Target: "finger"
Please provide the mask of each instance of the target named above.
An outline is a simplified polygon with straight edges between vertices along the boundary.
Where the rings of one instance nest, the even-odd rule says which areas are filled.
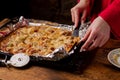
[[[99,47],[101,47],[108,41],[109,37],[108,38],[106,37],[100,41],[100,43]]]
[[[82,49],[86,49],[87,50],[91,43],[92,43],[96,36],[96,34],[91,32],[90,35],[89,35],[87,40],[82,47]]]
[[[74,15],[75,27],[77,27],[79,22],[80,17],[78,16],[80,15],[78,11],[77,10],[74,14]]]
[[[99,46],[100,47],[102,47],[105,43],[106,40],[104,39],[103,38]]]
[[[75,22],[74,17],[74,11],[73,13],[71,9],[71,11],[72,21],[73,22]]]
[[[87,10],[84,10],[81,18],[81,23],[82,25],[85,21],[87,16]]]
[[[81,40],[81,41],[85,42],[89,36],[90,34],[90,29],[88,29],[87,33],[85,35]],[[83,45],[80,50],[80,52],[87,50],[84,48],[84,45]]]
[[[92,50],[98,47],[99,47],[100,43],[103,38],[102,37],[98,37],[94,40],[93,40],[92,44],[89,46],[88,50]]]

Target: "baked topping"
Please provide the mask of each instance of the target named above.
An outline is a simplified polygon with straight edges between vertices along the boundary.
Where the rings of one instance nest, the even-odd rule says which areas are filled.
[[[44,25],[40,25],[42,26],[36,26],[38,27],[32,26],[28,26],[22,27],[18,29],[12,33],[8,36],[3,39],[0,43],[0,50],[4,52],[8,52],[12,54],[21,53],[21,52],[26,54],[28,55],[32,55],[37,54],[41,56],[43,56],[47,55],[51,53],[56,49],[62,47],[68,52],[69,52],[74,45],[76,43],[81,39],[78,37],[72,37],[72,32],[68,30],[59,28],[57,28],[50,26]]]

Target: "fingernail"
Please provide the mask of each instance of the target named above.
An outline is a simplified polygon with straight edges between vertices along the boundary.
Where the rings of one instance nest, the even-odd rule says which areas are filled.
[[[80,49],[80,53],[81,52],[84,50]]]
[[[83,49],[83,51],[86,51],[86,49]]]
[[[86,49],[80,49],[80,52],[86,51]]]

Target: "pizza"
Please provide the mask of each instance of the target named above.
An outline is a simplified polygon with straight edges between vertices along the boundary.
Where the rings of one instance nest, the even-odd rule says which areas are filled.
[[[78,43],[80,39],[79,37],[74,37],[70,35],[72,35],[72,31],[65,29],[55,27],[46,25],[42,25],[40,26],[25,26],[18,29],[13,32],[7,36],[3,39],[1,40],[0,45],[0,50],[4,52],[7,52],[11,54],[24,53],[31,56],[32,55],[36,55],[34,54],[41,56],[45,56],[51,53],[55,50],[61,47],[63,47],[65,50],[67,54],[77,42]]]

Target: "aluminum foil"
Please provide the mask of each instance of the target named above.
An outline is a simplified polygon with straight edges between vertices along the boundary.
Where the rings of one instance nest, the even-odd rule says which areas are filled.
[[[24,27],[22,26],[28,25],[28,20],[26,19],[22,16],[20,17],[18,22],[14,24],[12,23],[13,21],[11,19],[11,22],[9,24],[2,28],[0,28],[0,38],[2,38],[8,35],[12,32],[19,28],[20,27]]]
[[[35,57],[43,57],[45,59],[46,58],[47,59],[48,58],[50,60],[51,59],[51,60],[56,60],[57,59],[57,60],[64,57],[67,56],[75,52],[74,51],[70,51],[68,54],[62,46],[61,47],[54,50],[52,53],[50,53],[49,54],[44,56],[45,55],[41,56],[39,54],[34,54],[32,56],[35,56]],[[50,21],[40,21],[40,20],[33,20],[33,19],[31,20],[31,19],[28,19],[29,22],[29,26],[36,26],[37,27],[37,26],[41,26],[41,25],[48,25],[56,28],[62,28],[62,29],[66,29],[72,31],[73,25],[67,25],[67,24],[58,24],[58,23],[50,22]],[[58,58],[56,58],[57,56]],[[56,55],[56,54],[58,54]],[[60,55],[59,54],[60,54]],[[58,55],[59,55],[59,56]],[[55,58],[55,59],[54,58]]]
[[[9,24],[9,26],[5,28],[10,30],[5,32],[8,33],[2,36],[0,36],[0,38],[4,37],[13,31],[19,28],[20,27],[22,27],[26,25],[35,26],[47,25],[55,27],[60,28],[66,29],[72,31],[73,27],[73,25],[61,24],[60,24],[53,22],[41,20],[27,19],[23,18],[25,17],[20,17],[19,21],[15,24]],[[66,53],[66,52],[62,46],[60,48],[56,49],[51,53],[45,56],[40,56],[39,54],[35,54],[31,55],[31,58],[35,60],[37,60],[35,59],[39,60],[37,59],[42,60],[57,61],[61,59],[71,55],[71,54],[75,53],[76,48],[77,50],[76,45],[74,45],[74,46],[70,52],[68,53]],[[85,23],[85,24],[80,26],[79,32],[79,36],[82,37],[83,37],[87,30],[88,26],[90,23]]]

